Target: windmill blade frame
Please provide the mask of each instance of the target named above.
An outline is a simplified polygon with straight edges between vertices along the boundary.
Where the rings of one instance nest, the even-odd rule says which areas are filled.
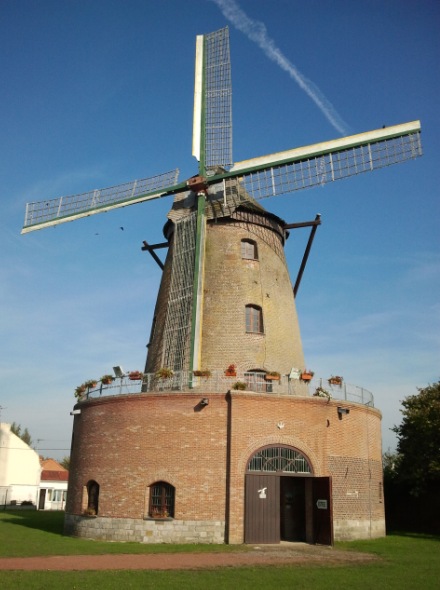
[[[372,131],[260,157],[236,163],[230,171],[208,180],[212,182],[221,178],[225,179],[226,194],[236,194],[240,191],[250,195],[257,200],[317,186],[409,160],[422,156],[420,120]]]
[[[196,43],[193,130],[193,145],[192,154],[199,163],[199,173],[204,176],[208,170],[214,170],[219,167],[227,170],[232,164],[232,98],[229,29],[226,27],[212,33],[197,36]]]
[[[26,207],[24,224],[22,234],[67,222],[99,213],[149,200],[155,199],[187,189],[186,183],[177,184],[179,168],[168,172],[144,179],[137,180],[107,188],[99,189],[76,195],[64,196],[49,200],[27,203]]]

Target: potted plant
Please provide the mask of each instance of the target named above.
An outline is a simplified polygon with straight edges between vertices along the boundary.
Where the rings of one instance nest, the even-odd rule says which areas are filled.
[[[330,400],[332,396],[331,395],[328,391],[321,387],[317,387],[313,395],[313,396],[326,398],[329,400]]]
[[[97,516],[96,515],[96,511],[95,508],[89,507],[87,508],[86,508],[84,512],[84,516],[93,517]]]
[[[114,379],[115,378],[111,375],[110,374],[106,375],[103,375],[101,378],[101,383],[105,385],[108,385],[112,383]]]
[[[225,376],[234,377],[237,375],[236,370],[236,365],[231,363],[225,371]]]
[[[75,388],[75,397],[79,399],[82,398],[86,391],[86,387],[85,384],[83,384]]]
[[[279,372],[275,371],[270,371],[272,372],[267,372],[265,375],[265,380],[280,380],[281,375],[280,374]]]
[[[335,385],[342,386],[343,378],[344,377],[338,376],[333,376],[333,375],[328,379],[328,383],[331,385]]]
[[[247,389],[247,385],[245,382],[237,381],[232,387],[232,389],[237,390],[245,390]]]
[[[97,381],[96,379],[92,379],[87,381],[84,383],[85,386],[88,390],[93,389],[97,387]]]
[[[131,380],[142,380],[143,378],[143,373],[139,371],[133,371],[128,373],[130,374],[128,376],[130,381]]]
[[[173,370],[169,368],[165,367],[162,368],[160,368],[155,374],[156,379],[164,379],[171,378],[174,374]]]
[[[194,376],[204,377],[208,378],[211,377],[211,371],[209,370],[196,370],[192,372]]]
[[[302,372],[301,377],[301,379],[304,381],[309,381],[313,378],[314,374],[314,372],[306,369]]]
[[[169,513],[167,509],[166,508],[162,509],[155,507],[152,511],[152,517],[155,518],[167,518],[169,517]]]

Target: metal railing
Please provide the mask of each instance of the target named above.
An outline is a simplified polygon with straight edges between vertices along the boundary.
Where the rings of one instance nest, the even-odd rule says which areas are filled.
[[[267,395],[286,395],[307,397],[314,396],[343,401],[352,402],[374,407],[374,398],[371,392],[361,387],[347,383],[343,381],[339,384],[331,384],[328,379],[314,378],[310,381],[306,382],[300,379],[291,379],[286,375],[280,376],[279,380],[266,380],[263,373],[243,372],[238,371],[234,376],[227,376],[223,371],[215,371],[206,376],[195,376],[192,372],[176,371],[171,377],[161,378],[154,373],[144,374],[142,379],[131,379],[128,375],[116,379],[110,384],[98,383],[98,387],[88,390],[78,402],[105,396],[137,394],[154,392],[179,393],[199,392],[204,393],[220,393],[235,389],[250,391]]]

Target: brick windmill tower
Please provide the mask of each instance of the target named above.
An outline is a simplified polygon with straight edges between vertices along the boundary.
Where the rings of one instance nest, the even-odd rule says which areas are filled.
[[[310,243],[320,219],[289,225],[260,206],[260,199],[318,185],[421,156],[420,122],[412,122],[232,164],[231,88],[228,28],[197,38],[193,143],[193,154],[199,162],[198,175],[178,184],[177,171],[111,188],[27,205],[23,233],[109,210],[169,195],[175,198],[164,229],[166,243],[144,246],[164,269],[151,331],[145,372],[137,382],[119,372],[117,381],[88,391],[75,405],[68,501],[66,507],[66,532],[88,537],[149,542],[183,542],[276,543],[282,540],[332,543],[334,539],[376,537],[385,533],[382,487],[380,412],[374,408],[372,396],[360,388],[308,382],[294,300],[302,270],[293,289],[283,251],[290,228],[312,227]],[[169,248],[164,265],[154,251]]]

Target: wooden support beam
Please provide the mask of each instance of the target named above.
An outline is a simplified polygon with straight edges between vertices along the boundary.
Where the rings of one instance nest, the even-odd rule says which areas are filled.
[[[307,262],[317,228],[321,224],[320,215],[321,214],[317,214],[314,221],[298,223],[299,224],[290,224],[285,226],[286,228],[307,227],[312,227],[312,228],[306,248],[303,257],[294,287],[294,297],[296,297]]]
[[[143,244],[142,251],[148,251],[153,258],[161,269],[162,270],[164,269],[164,265],[160,259],[154,251],[154,250],[168,247],[168,242],[161,243],[152,245],[150,245],[145,241],[143,241]]]

